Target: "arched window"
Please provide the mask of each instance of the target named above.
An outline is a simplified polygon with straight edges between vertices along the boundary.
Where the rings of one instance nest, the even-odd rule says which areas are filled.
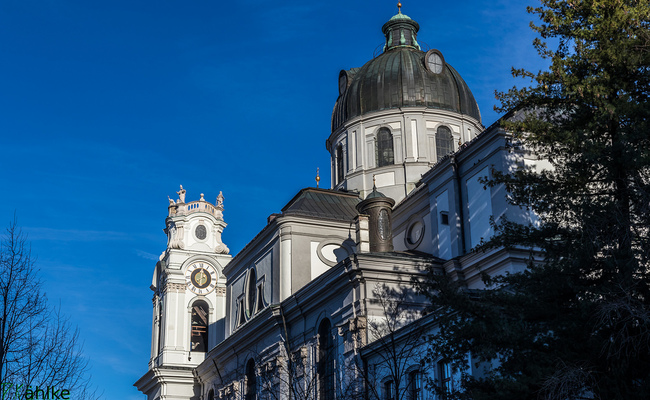
[[[209,316],[209,308],[206,302],[198,300],[192,305],[191,316],[191,351],[200,352],[206,352],[208,349],[208,338]]]
[[[211,389],[208,394],[208,395],[207,399],[210,400],[214,400],[214,391],[215,390]]]
[[[376,140],[377,160],[377,167],[395,164],[394,163],[393,136],[388,128],[380,128],[378,131]]]
[[[343,181],[344,179],[344,172],[343,151],[342,146],[343,145],[339,144],[336,149],[336,162],[337,184]]]
[[[408,375],[407,389],[408,393],[407,398],[409,400],[422,400],[422,374],[420,370],[414,369],[409,372]]]
[[[395,400],[395,384],[394,380],[390,379],[383,380],[382,395],[383,400]]]
[[[256,395],[257,393],[257,383],[255,371],[255,363],[253,359],[250,359],[247,364],[246,369],[246,385],[245,400],[254,400],[258,397]]]
[[[257,296],[257,279],[255,269],[251,267],[249,274],[248,280],[247,295],[247,313],[250,318],[255,312],[255,304]]]
[[[451,131],[448,127],[444,126],[439,126],[437,130],[436,139],[436,152],[438,161],[448,154],[453,152],[453,139]]]
[[[330,332],[331,330],[331,323],[326,319],[321,322],[318,331],[318,361],[317,365],[318,383],[318,400],[334,400],[334,354],[333,343]]]

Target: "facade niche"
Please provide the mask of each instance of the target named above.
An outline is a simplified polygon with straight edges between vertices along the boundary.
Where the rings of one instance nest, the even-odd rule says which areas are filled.
[[[245,387],[246,389],[245,396],[245,400],[255,400],[257,397],[257,380],[255,372],[255,362],[252,358],[247,362],[246,371],[246,383]]]

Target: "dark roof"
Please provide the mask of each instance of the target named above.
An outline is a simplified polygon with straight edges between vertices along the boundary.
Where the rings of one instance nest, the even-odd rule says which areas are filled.
[[[348,76],[348,87],[339,97],[334,107],[332,118],[332,132],[351,119],[375,111],[408,107],[424,107],[447,110],[467,115],[481,121],[479,108],[468,86],[456,70],[446,62],[440,75],[429,71],[425,65],[425,52],[421,51],[416,41],[416,34],[419,27],[416,22],[399,13],[383,27],[387,42],[384,52],[361,67],[340,72]],[[400,37],[406,41],[395,44],[395,38]]]
[[[358,214],[355,207],[360,201],[357,193],[345,192],[330,189],[310,188],[304,188],[281,210],[284,215],[297,215],[345,221],[350,221],[355,218]]]

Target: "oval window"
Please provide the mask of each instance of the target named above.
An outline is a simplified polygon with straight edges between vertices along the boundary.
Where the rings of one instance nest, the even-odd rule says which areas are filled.
[[[207,231],[205,225],[198,225],[195,230],[195,236],[200,240],[204,240],[207,236]]]
[[[413,223],[410,228],[408,232],[408,240],[410,244],[414,245],[418,243],[421,239],[422,238],[424,225],[419,221]]]

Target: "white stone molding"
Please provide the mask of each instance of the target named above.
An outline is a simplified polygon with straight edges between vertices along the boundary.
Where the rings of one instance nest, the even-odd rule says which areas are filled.
[[[186,288],[186,284],[176,283],[168,282],[163,288],[163,293],[166,293],[170,291],[180,292],[184,292]]]

